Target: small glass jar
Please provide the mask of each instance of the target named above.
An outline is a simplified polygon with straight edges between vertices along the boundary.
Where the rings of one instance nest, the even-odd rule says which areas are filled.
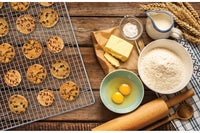
[[[143,26],[139,19],[135,18],[137,17],[132,17],[127,15],[125,16],[124,17],[121,21],[119,27],[120,32],[123,37],[128,40],[137,40],[142,34],[143,30]],[[130,23],[137,26],[138,32],[138,34],[136,36],[132,37],[126,36],[123,31],[124,26],[128,23]]]
[[[119,26],[119,30],[121,34],[125,39],[130,40],[134,40],[135,42],[136,47],[138,52],[139,55],[141,51],[139,46],[137,42],[137,39],[142,35],[143,31],[143,26],[139,19],[135,17],[133,17],[126,15],[121,21]],[[136,36],[132,37],[126,36],[123,31],[124,26],[128,23],[130,23],[137,26],[137,28],[138,32]]]

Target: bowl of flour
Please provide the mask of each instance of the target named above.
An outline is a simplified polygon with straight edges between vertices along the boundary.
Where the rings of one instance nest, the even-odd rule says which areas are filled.
[[[175,41],[167,39],[160,39],[155,41],[154,41],[147,45],[142,51],[139,57],[138,62],[138,70],[140,77],[145,85],[150,89],[158,93],[165,94],[169,94],[178,92],[186,86],[190,80],[193,72],[193,66],[191,57],[185,49],[185,48]]]

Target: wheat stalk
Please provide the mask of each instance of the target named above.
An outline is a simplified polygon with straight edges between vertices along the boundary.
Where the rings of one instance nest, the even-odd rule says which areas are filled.
[[[183,36],[184,36],[186,40],[188,40],[192,42],[200,45],[200,39],[198,39],[198,38],[191,35],[187,32],[183,32]]]
[[[167,10],[166,5],[163,3],[152,3],[154,4],[144,5],[140,5],[140,10],[146,11],[147,10],[157,10],[155,11],[162,10]]]
[[[196,11],[188,2],[184,2],[184,4],[195,18],[196,18],[197,22],[200,24],[200,19],[198,13]]]

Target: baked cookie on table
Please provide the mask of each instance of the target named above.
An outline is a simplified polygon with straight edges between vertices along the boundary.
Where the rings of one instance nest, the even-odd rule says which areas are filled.
[[[34,31],[35,27],[35,20],[31,15],[25,14],[23,15],[22,15],[18,18],[16,22],[16,26],[18,31],[24,34],[29,34]]]
[[[3,6],[3,2],[0,2],[0,10]]]
[[[41,43],[36,40],[29,40],[25,42],[22,48],[23,54],[27,57],[25,58],[31,59],[35,59],[39,57],[41,55],[42,51],[42,47]]]
[[[52,104],[54,101],[55,97],[52,91],[48,90],[49,89],[45,89],[41,91],[38,93],[37,99],[39,103],[43,106],[48,106],[52,105]]]
[[[1,28],[0,33],[0,37],[6,36],[9,30],[9,26],[6,20],[2,18],[0,18],[0,30]]]
[[[51,73],[54,77],[59,79],[63,79],[68,77],[70,73],[70,67],[68,63],[66,61],[62,60],[56,60],[51,66]]]
[[[54,2],[39,2],[41,5],[46,7],[50,6],[54,4]]]
[[[14,113],[19,114],[20,114],[26,111],[26,110],[28,106],[28,102],[26,98],[20,95],[14,94],[16,95],[11,96],[9,99],[9,104],[8,102],[10,110]]]
[[[77,99],[79,95],[80,90],[79,89],[78,85],[75,83],[71,81],[69,81],[65,82],[65,83],[61,85],[59,93],[60,93],[60,95],[64,100],[69,101],[73,101]]]
[[[39,84],[43,82],[44,82],[44,81],[46,78],[47,73],[46,70],[42,65],[38,64],[33,64],[35,65],[30,66],[27,71],[27,77],[30,82],[35,84]]]
[[[0,45],[0,62],[3,63],[8,63],[12,61],[14,59],[15,55],[15,49],[14,49],[12,45],[11,47],[11,45],[7,43],[4,43]]]
[[[57,36],[54,36],[48,39],[46,45],[47,43],[47,47],[49,51],[53,53],[57,53],[61,52],[64,47],[64,43],[62,39],[63,38],[61,38]]]
[[[58,21],[58,16],[57,12],[52,9],[46,8],[48,9],[45,9],[41,12],[39,14],[39,18],[38,18],[40,23],[41,23],[43,27],[45,27],[49,28],[54,26]]]
[[[10,2],[10,4],[12,8],[13,9],[18,12],[21,12],[27,10],[29,8],[30,2]]]
[[[6,84],[11,87],[18,86],[19,85],[21,81],[21,77],[20,73],[16,70],[9,70],[9,72],[8,70],[4,76],[4,79]]]

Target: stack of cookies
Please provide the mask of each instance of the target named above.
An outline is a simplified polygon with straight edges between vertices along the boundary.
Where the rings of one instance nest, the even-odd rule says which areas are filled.
[[[22,51],[25,57],[30,60],[38,59],[42,55],[43,49],[42,44],[38,40],[30,39],[23,44]],[[29,82],[35,85],[39,84],[44,83],[47,76],[47,72],[44,66],[40,64],[32,64],[28,69],[26,75]],[[16,29],[21,33],[26,35],[32,33],[36,28],[36,21],[34,17],[28,14],[23,14],[17,18],[16,23]],[[65,61],[60,59],[54,61],[51,65],[50,71],[52,76],[58,79],[65,79],[69,76],[70,72],[70,65]],[[52,9],[46,8],[40,12],[37,21],[45,28],[50,28],[56,25],[58,21],[58,13]],[[77,99],[79,95],[79,88],[77,84],[71,81],[68,81],[60,86],[60,95],[64,100],[69,101],[73,101]],[[28,100],[24,96],[17,94],[13,94],[9,99],[9,107],[12,112],[16,114],[20,114],[25,112],[28,107]],[[0,62],[6,64],[4,63],[9,63],[14,60],[15,54],[15,50],[12,45],[7,43],[0,44]],[[59,53],[63,50],[64,46],[64,42],[61,37],[57,36],[52,36],[47,40],[46,44],[49,51],[53,54]],[[4,76],[4,80],[7,85],[11,87],[15,87],[20,85],[22,79],[19,71],[12,69],[6,72]],[[42,89],[44,90],[39,91],[37,98],[38,102],[43,106],[48,106],[52,105],[55,99],[55,96],[53,92],[47,89]],[[31,2],[10,2],[10,6],[14,11],[19,12],[25,12],[30,6]],[[5,19],[0,18],[0,37],[4,37],[8,34],[9,30],[9,25]],[[53,6],[54,2],[39,2],[39,4],[45,7]],[[3,8],[3,2],[0,2],[0,9]]]

